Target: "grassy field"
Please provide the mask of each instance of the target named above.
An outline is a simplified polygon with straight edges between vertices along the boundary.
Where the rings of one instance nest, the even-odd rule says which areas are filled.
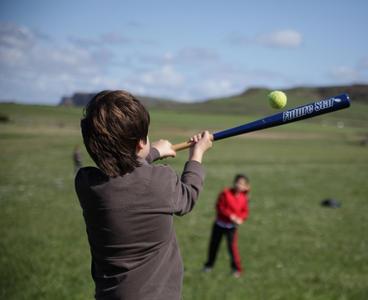
[[[196,300],[279,299],[299,299],[368,300],[368,184],[368,148],[359,143],[368,132],[367,106],[359,104],[359,109],[352,107],[350,113],[322,117],[223,141],[217,142],[205,158],[206,174],[205,188],[193,213],[181,218],[176,218],[176,229],[185,265],[183,298]],[[78,126],[82,109],[54,107],[0,104],[0,112],[10,117],[10,122],[0,124],[0,299],[93,299],[93,287],[90,271],[90,257],[81,210],[74,192],[73,181],[74,177],[71,157],[74,145],[82,145]],[[229,276],[229,261],[223,242],[214,271],[207,275],[200,271],[205,258],[210,230],[214,217],[214,205],[217,193],[225,186],[230,184],[234,173],[246,172],[252,180],[251,216],[239,231],[239,243],[246,274],[238,280]],[[177,142],[202,129],[215,130],[250,121],[252,116],[152,111],[151,140],[163,137]],[[320,207],[320,200],[331,196],[341,201],[342,207],[337,210]],[[179,172],[188,154],[182,151],[177,158],[165,161]],[[85,151],[83,151],[84,164],[92,164]],[[342,120],[345,128],[337,128],[336,123]],[[354,123],[354,114],[360,118]]]

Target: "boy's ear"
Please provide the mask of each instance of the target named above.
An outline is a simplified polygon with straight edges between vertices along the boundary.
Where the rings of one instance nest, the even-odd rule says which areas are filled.
[[[148,141],[148,137],[146,141],[143,140],[145,139],[140,139],[138,143],[137,144],[136,149],[137,147],[137,151],[139,151],[144,148],[144,145],[145,147]]]
[[[142,148],[143,150],[143,146],[144,147],[146,143],[145,144],[144,140],[140,139],[138,143],[137,144],[137,151],[141,150]]]

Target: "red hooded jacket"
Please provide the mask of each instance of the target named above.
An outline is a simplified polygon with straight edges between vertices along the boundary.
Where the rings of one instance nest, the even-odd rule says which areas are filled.
[[[230,215],[234,214],[234,215],[243,220],[247,219],[249,214],[248,201],[248,192],[235,193],[233,189],[225,188],[220,194],[218,198],[216,206],[217,214],[217,220],[227,223],[233,223],[230,218]]]

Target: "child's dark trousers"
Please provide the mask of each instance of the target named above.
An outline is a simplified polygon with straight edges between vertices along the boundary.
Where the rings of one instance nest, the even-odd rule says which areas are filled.
[[[231,267],[232,271],[236,271],[241,272],[242,270],[239,252],[238,247],[238,240],[237,227],[229,228],[225,228],[218,225],[217,226],[216,221],[213,226],[208,253],[208,259],[206,263],[205,262],[205,267],[212,268],[215,262],[218,251],[223,234],[226,236],[228,253],[229,253],[231,262]]]

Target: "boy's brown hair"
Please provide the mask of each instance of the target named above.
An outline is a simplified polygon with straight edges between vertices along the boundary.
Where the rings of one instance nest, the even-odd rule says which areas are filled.
[[[235,184],[238,180],[243,179],[248,183],[250,183],[249,177],[247,175],[243,174],[236,174],[234,178],[234,182]]]
[[[136,152],[138,144],[140,140],[147,142],[148,129],[150,121],[150,117],[148,112],[140,102],[140,101],[128,92],[122,90],[110,91],[106,90],[97,94],[93,98],[87,105],[84,111],[84,117],[81,122],[82,135],[86,149],[98,167],[107,175],[111,177],[115,177],[130,172],[136,167],[140,165]]]

